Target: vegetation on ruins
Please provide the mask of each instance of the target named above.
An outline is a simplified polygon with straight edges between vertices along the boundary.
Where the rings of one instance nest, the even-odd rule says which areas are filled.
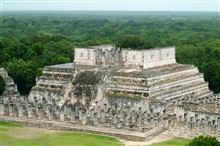
[[[205,136],[198,136],[200,137],[196,137],[190,142],[189,143],[187,146],[220,146],[220,142],[214,137],[209,136],[203,137]]]
[[[220,34],[219,23],[220,19],[218,13],[210,12],[123,12],[75,11],[48,11],[24,12],[4,11],[2,19],[2,34],[0,38],[0,65],[5,68],[18,86],[20,93],[27,94],[35,83],[35,77],[40,75],[43,67],[49,65],[65,63],[73,61],[74,51],[74,46],[87,46],[103,44],[115,44],[120,47],[135,49],[144,49],[169,46],[176,46],[176,58],[178,63],[189,64],[193,64],[198,67],[200,71],[204,72],[205,80],[209,82],[209,87],[216,93],[220,93]]]
[[[5,89],[6,84],[2,76],[0,74],[0,95],[2,95]]]
[[[7,122],[4,122],[0,121],[0,126],[1,124],[0,131],[1,129],[0,138],[1,136],[0,141],[1,145],[10,145],[17,146],[36,145],[40,146],[51,145],[61,145],[65,146],[74,145],[87,145],[104,146],[102,145],[115,146],[122,145],[116,138],[104,136],[99,135],[82,133],[72,132],[68,132],[50,131],[46,130],[29,128],[21,126],[20,125]]]

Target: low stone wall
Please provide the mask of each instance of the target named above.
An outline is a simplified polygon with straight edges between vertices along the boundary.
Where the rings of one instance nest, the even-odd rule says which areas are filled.
[[[137,132],[129,132],[124,130],[112,129],[96,127],[85,126],[73,125],[69,123],[63,122],[56,122],[40,120],[34,120],[22,118],[18,118],[5,116],[1,116],[1,121],[11,122],[26,126],[41,128],[53,130],[66,131],[87,132],[85,133],[89,133],[98,134],[104,135],[117,137],[121,139],[125,139],[135,141],[144,141],[151,138],[156,134],[160,133],[159,131],[155,133],[143,134],[145,133]],[[147,135],[148,137],[144,136]]]

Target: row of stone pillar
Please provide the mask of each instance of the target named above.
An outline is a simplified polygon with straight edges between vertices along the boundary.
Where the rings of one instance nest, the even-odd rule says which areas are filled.
[[[179,119],[177,122],[177,115],[175,114],[169,114],[168,117],[168,132],[171,133],[175,131],[179,130],[179,135],[181,135],[185,133],[190,133],[191,136],[200,135],[211,135],[217,137],[219,137],[220,125],[220,117],[217,117],[216,120],[210,120],[209,117],[199,119],[197,113],[195,116],[189,117],[189,122],[188,119],[187,114],[184,114],[184,116],[180,115],[178,119]]]

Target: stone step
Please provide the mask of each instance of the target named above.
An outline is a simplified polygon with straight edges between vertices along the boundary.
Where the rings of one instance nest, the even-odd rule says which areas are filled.
[[[173,90],[171,89],[185,86],[198,83],[203,83],[204,81],[203,76],[201,75],[197,75],[192,77],[187,78],[183,78],[176,81],[174,80],[170,82],[167,82],[164,84],[159,85],[150,87],[149,90],[149,94],[150,96],[153,95],[159,94],[163,92],[165,92],[169,90]]]
[[[188,93],[182,94],[176,96],[170,97],[164,100],[167,102],[169,102],[173,100],[181,98],[187,95],[188,96],[190,96],[191,93],[189,91]],[[207,90],[204,86],[204,88],[199,88],[193,91],[198,93],[196,94],[198,95],[203,95],[204,92],[207,92]],[[194,98],[194,96],[190,97],[193,98]]]
[[[148,91],[148,87],[143,85],[135,84],[125,84],[121,83],[109,82],[108,87],[109,88],[118,88],[128,90],[126,89],[131,90],[139,90]]]
[[[134,76],[127,76],[122,73],[122,75],[114,75],[112,76],[110,81],[113,82],[118,83],[135,84],[141,84],[144,86],[145,84],[145,86],[168,80],[172,80],[174,78],[178,78],[186,76],[195,75],[193,74],[198,74],[199,72],[197,68],[193,66],[187,66],[178,70],[178,69],[174,71],[173,70],[169,70],[165,72],[162,73],[164,74],[157,73],[157,71],[152,71],[140,72],[140,74],[143,74],[142,77]],[[134,73],[129,73],[132,74]]]
[[[169,96],[172,96],[176,94],[181,94],[185,92],[192,91],[195,89],[199,88],[204,87],[208,88],[207,83],[201,82],[203,83],[198,83],[182,86],[178,87],[168,91],[164,92],[160,93],[162,94],[150,96],[153,98],[159,97],[159,99],[162,98]]]
[[[198,68],[194,67],[195,68],[192,68],[184,70],[178,72],[174,72],[166,74],[160,76],[150,77],[152,78],[147,78],[146,81],[147,85],[150,85],[161,82],[168,80],[173,80],[171,79],[187,76],[194,75],[199,73]]]
[[[44,71],[55,72],[61,72],[68,73],[72,73],[74,69],[72,68],[58,68],[49,66],[45,66],[47,67],[44,67]]]
[[[41,83],[37,82],[35,86],[37,87],[50,88],[59,89],[63,90],[65,88],[66,84],[63,84],[59,83],[61,84],[57,83],[56,84],[54,83]]]
[[[114,91],[118,92],[125,93],[125,92],[131,94],[140,93],[138,94],[144,93],[148,95],[148,91],[140,90],[130,89],[126,89],[120,88],[114,87],[116,88],[107,88],[107,91],[110,92],[114,92]]]
[[[201,78],[203,78],[203,74],[201,73],[197,73],[199,74],[189,75],[179,76],[179,77],[166,80],[159,82],[149,85],[149,90],[154,90],[158,88],[162,88],[166,86],[170,86],[172,83],[172,85],[175,84],[179,84],[179,83],[187,81],[196,79]]]
[[[41,92],[45,92],[43,91],[50,92],[50,91],[57,92],[62,92],[62,95],[64,91],[65,90],[61,89],[47,88],[34,86],[32,89],[34,91],[38,90],[36,91]]]
[[[214,93],[212,90],[208,90],[210,91],[207,91],[200,95],[195,96],[194,98],[202,99],[206,97],[212,96]]]
[[[60,84],[58,83],[63,84],[64,84],[69,82],[70,78],[67,79],[63,78],[60,79],[48,77],[41,77],[43,76],[36,78],[36,82],[52,83],[53,83],[57,84],[55,83]]]
[[[153,77],[162,75],[175,72],[179,72],[185,70],[191,69],[192,68],[196,68],[192,65],[175,64],[171,64],[173,65],[167,65],[153,68],[145,69],[133,70],[135,69],[124,69],[116,70],[112,72],[111,73],[112,76],[121,77],[144,78],[142,79]]]
[[[157,96],[153,96],[153,98],[155,98],[159,100],[165,100],[174,99],[176,97],[180,98],[181,96],[190,94],[191,95],[199,94],[199,92],[202,92],[210,90],[208,88],[208,83],[203,83],[201,84],[193,84],[189,86],[185,86],[174,90],[172,90],[168,92],[162,93],[161,96],[155,95]]]
[[[54,78],[59,79],[64,79],[62,78],[67,79],[68,79],[73,75],[69,73],[52,72],[45,72],[41,75],[44,77]]]

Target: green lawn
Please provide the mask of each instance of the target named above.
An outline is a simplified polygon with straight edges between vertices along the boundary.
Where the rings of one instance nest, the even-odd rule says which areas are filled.
[[[113,146],[124,145],[121,143],[115,138],[104,136],[99,135],[82,133],[78,132],[64,132],[56,131],[41,129],[36,128],[24,127],[20,125],[6,122],[1,122],[0,120],[0,145],[3,146],[52,146],[50,145],[57,146],[109,146]],[[155,143],[149,146],[184,146],[189,143],[190,140],[181,138],[174,138],[173,140],[169,140],[164,142],[156,143]]]
[[[174,139],[162,142],[158,143],[155,143],[149,146],[184,146],[189,143],[190,140],[189,139],[179,138],[174,138]]]
[[[51,132],[47,132],[46,130],[40,129],[37,132],[35,127],[35,131],[30,131],[31,128],[22,127],[22,126],[16,124],[5,122],[0,122],[1,127],[0,128],[0,145],[7,146],[5,145],[20,146],[31,146],[35,145],[40,146],[51,146],[49,145],[58,146],[74,146],[72,145],[81,146],[87,146],[85,145],[94,146],[113,146],[122,145],[124,144],[119,143],[117,139],[115,138],[104,136],[99,135],[82,133],[72,132],[61,132],[57,131]],[[33,138],[30,134],[33,132]]]

